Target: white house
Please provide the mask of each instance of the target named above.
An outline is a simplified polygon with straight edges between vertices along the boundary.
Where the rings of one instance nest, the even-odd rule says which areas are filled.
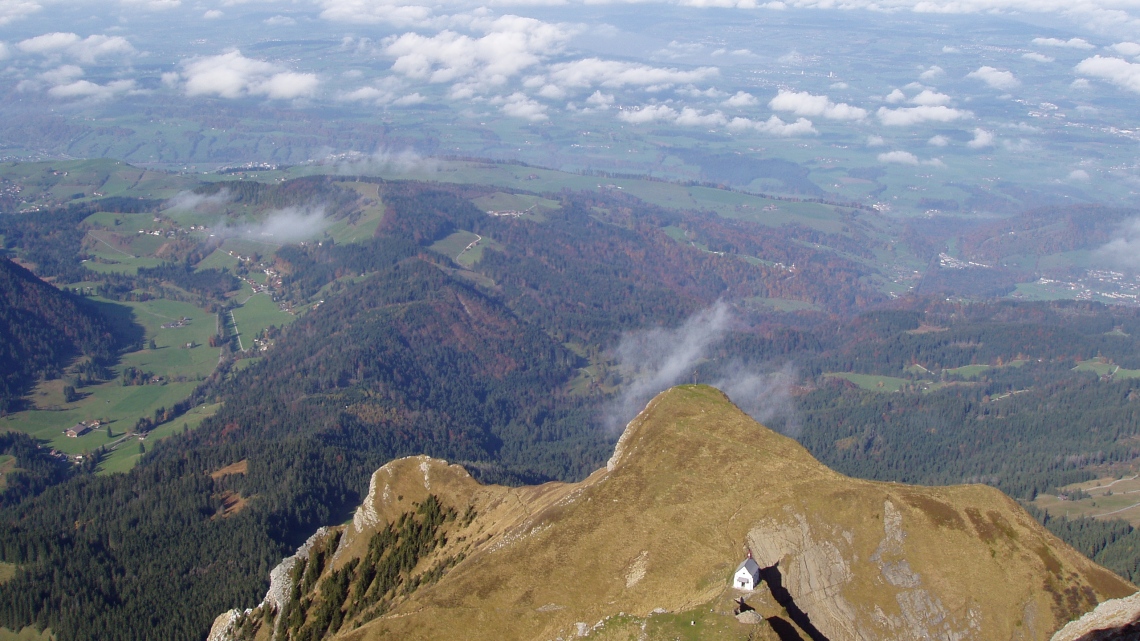
[[[733,587],[740,590],[750,591],[755,589],[760,581],[760,568],[749,551],[747,558],[738,566],[733,578]]]

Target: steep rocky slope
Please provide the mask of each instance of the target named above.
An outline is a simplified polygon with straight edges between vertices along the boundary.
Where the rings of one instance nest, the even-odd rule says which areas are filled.
[[[1091,562],[1044,530],[1012,500],[988,486],[918,487],[851,479],[824,467],[794,441],[757,424],[712,387],[686,385],[661,394],[627,427],[608,465],[580,483],[514,488],[479,485],[460,467],[424,457],[405,458],[385,465],[374,474],[369,494],[351,524],[318,532],[300,552],[276,570],[266,602],[251,611],[228,613],[218,618],[211,639],[439,639],[674,638],[680,635],[732,639],[1048,639],[1059,627],[1105,600],[1133,594],[1137,588]],[[762,568],[764,582],[750,594],[731,589],[728,581],[749,548]],[[733,617],[739,596],[753,611]]]

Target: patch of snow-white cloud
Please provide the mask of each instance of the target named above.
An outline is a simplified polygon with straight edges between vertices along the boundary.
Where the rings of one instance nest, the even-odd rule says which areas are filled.
[[[245,57],[238,49],[220,55],[197,57],[183,62],[181,73],[174,77],[164,76],[164,82],[170,84],[182,83],[185,94],[189,96],[214,96],[232,99],[250,96],[262,96],[272,99],[293,99],[313,96],[319,83],[318,77],[314,74],[289,71],[274,63]]]
[[[923,106],[934,106],[945,105],[951,101],[951,96],[928,89],[925,89],[908,101],[912,104]]]
[[[754,106],[758,104],[758,99],[751,94],[743,91],[739,91],[722,102],[724,106],[737,108]]]
[[[919,79],[930,81],[944,75],[944,70],[940,67],[936,65],[933,65],[919,74]]]
[[[500,108],[503,113],[511,117],[520,118],[533,122],[537,122],[546,120],[550,117],[546,114],[546,106],[528,97],[523,92],[516,92],[505,98]]]
[[[701,67],[689,70],[659,67],[630,62],[607,60],[596,58],[588,58],[551,65],[547,76],[550,82],[566,88],[582,89],[602,87],[607,88],[633,87],[648,89],[663,89],[679,85],[702,82],[718,75],[720,71],[715,67]]]
[[[1119,54],[1132,57],[1140,56],[1140,44],[1133,42],[1121,42],[1110,46],[1109,48]]]
[[[919,165],[919,158],[910,152],[896,150],[879,154],[877,158],[879,162],[886,163],[913,165]]]
[[[1096,48],[1085,39],[1073,37],[1067,40],[1056,38],[1037,37],[1031,41],[1034,45],[1076,49],[1087,50]]]
[[[995,89],[1003,90],[1008,90],[1019,86],[1020,82],[1012,72],[995,68],[990,66],[983,66],[978,69],[967,74],[966,77],[981,80],[989,86]]]
[[[1090,176],[1087,171],[1081,169],[1077,169],[1072,171],[1068,174],[1068,179],[1071,181],[1083,182],[1087,182],[1090,180]]]
[[[736,132],[748,132],[753,131],[768,135],[780,137],[788,137],[810,135],[814,135],[818,133],[811,121],[805,118],[799,118],[793,122],[786,122],[777,116],[773,115],[766,120],[754,120],[740,117],[732,119],[726,127],[730,130]]]
[[[225,15],[221,10],[212,9],[207,11],[203,14],[203,18],[207,20],[213,20],[221,18]]]
[[[775,111],[790,112],[797,116],[814,117],[822,117],[834,120],[861,120],[867,116],[867,110],[844,103],[836,103],[832,101],[825,95],[814,95],[808,92],[798,92],[786,90],[780,90],[775,98],[769,102],[769,107]]]
[[[1035,52],[1029,52],[1022,55],[1022,58],[1028,60],[1036,62],[1045,63],[1050,63],[1056,60],[1052,57],[1048,56]]]
[[[949,138],[943,135],[935,135],[928,140],[927,144],[937,147],[945,147],[950,143]]]
[[[635,109],[628,109],[624,110],[617,116],[622,121],[633,124],[645,124],[660,121],[666,121],[671,122],[677,118],[678,112],[674,109],[666,105],[650,105]]]
[[[906,101],[906,95],[899,89],[895,87],[888,95],[884,97],[884,101],[890,104],[897,104]]]
[[[869,147],[880,147],[886,145],[885,140],[882,136],[876,135],[872,135],[868,137],[866,145]]]
[[[292,26],[296,25],[296,20],[292,17],[281,15],[276,15],[262,21],[269,26]]]
[[[398,27],[423,26],[428,24],[433,15],[432,9],[427,6],[410,3],[404,3],[388,0],[318,0],[321,9],[320,18],[332,21],[356,25],[363,24],[387,24]]]
[[[1140,93],[1140,64],[1132,63],[1120,58],[1096,55],[1080,62],[1074,70],[1083,75],[1099,78],[1127,90]],[[1077,87],[1077,81],[1074,81],[1073,86]]]
[[[875,113],[883,125],[905,127],[930,122],[951,122],[971,117],[971,112],[940,105],[934,106],[921,106],[892,109],[882,107]]]
[[[123,37],[98,34],[83,38],[77,34],[68,32],[53,32],[23,40],[16,44],[16,48],[25,53],[69,57],[85,64],[92,64],[105,57],[130,55],[135,53],[134,47]]]
[[[966,143],[967,147],[974,149],[980,149],[993,146],[995,139],[995,135],[991,132],[978,127],[973,130],[974,138]]]
[[[503,85],[525,70],[536,66],[548,56],[559,52],[575,31],[570,27],[507,14],[496,19],[476,20],[471,23],[472,28],[484,32],[482,36],[473,36],[447,30],[428,36],[410,32],[384,39],[383,52],[393,58],[392,71],[403,76],[435,83],[455,82],[453,97],[467,97]]]

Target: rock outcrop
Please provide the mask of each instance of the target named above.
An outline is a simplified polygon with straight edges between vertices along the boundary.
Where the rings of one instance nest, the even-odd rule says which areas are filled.
[[[1140,638],[1140,592],[1128,597],[1108,600],[1102,603],[1079,619],[1068,623],[1052,637],[1051,641],[1134,641]]]

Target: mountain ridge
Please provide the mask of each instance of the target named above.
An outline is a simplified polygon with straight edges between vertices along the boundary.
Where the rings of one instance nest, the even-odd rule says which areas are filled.
[[[712,387],[680,386],[660,394],[628,425],[608,465],[579,483],[512,488],[480,485],[459,466],[421,456],[392,461],[374,473],[369,494],[351,524],[319,533],[295,560],[288,592],[298,605],[266,602],[252,611],[220,616],[212,639],[288,639],[336,637],[355,640],[441,638],[462,629],[466,639],[548,639],[578,635],[596,638],[665,637],[679,616],[695,628],[700,618],[702,638],[785,638],[789,628],[813,639],[1047,639],[1057,628],[1103,601],[1132,594],[1136,587],[1089,561],[1042,528],[1011,499],[992,488],[976,485],[927,488],[852,479],[824,467],[796,442],[757,424]],[[365,559],[390,559],[383,553],[372,556],[377,538],[409,524],[437,527],[403,577],[373,601],[362,605],[376,580],[367,576]],[[748,548],[763,568],[764,583],[753,593],[739,593],[729,587],[729,578]],[[741,624],[731,613],[738,595],[760,614]]]

